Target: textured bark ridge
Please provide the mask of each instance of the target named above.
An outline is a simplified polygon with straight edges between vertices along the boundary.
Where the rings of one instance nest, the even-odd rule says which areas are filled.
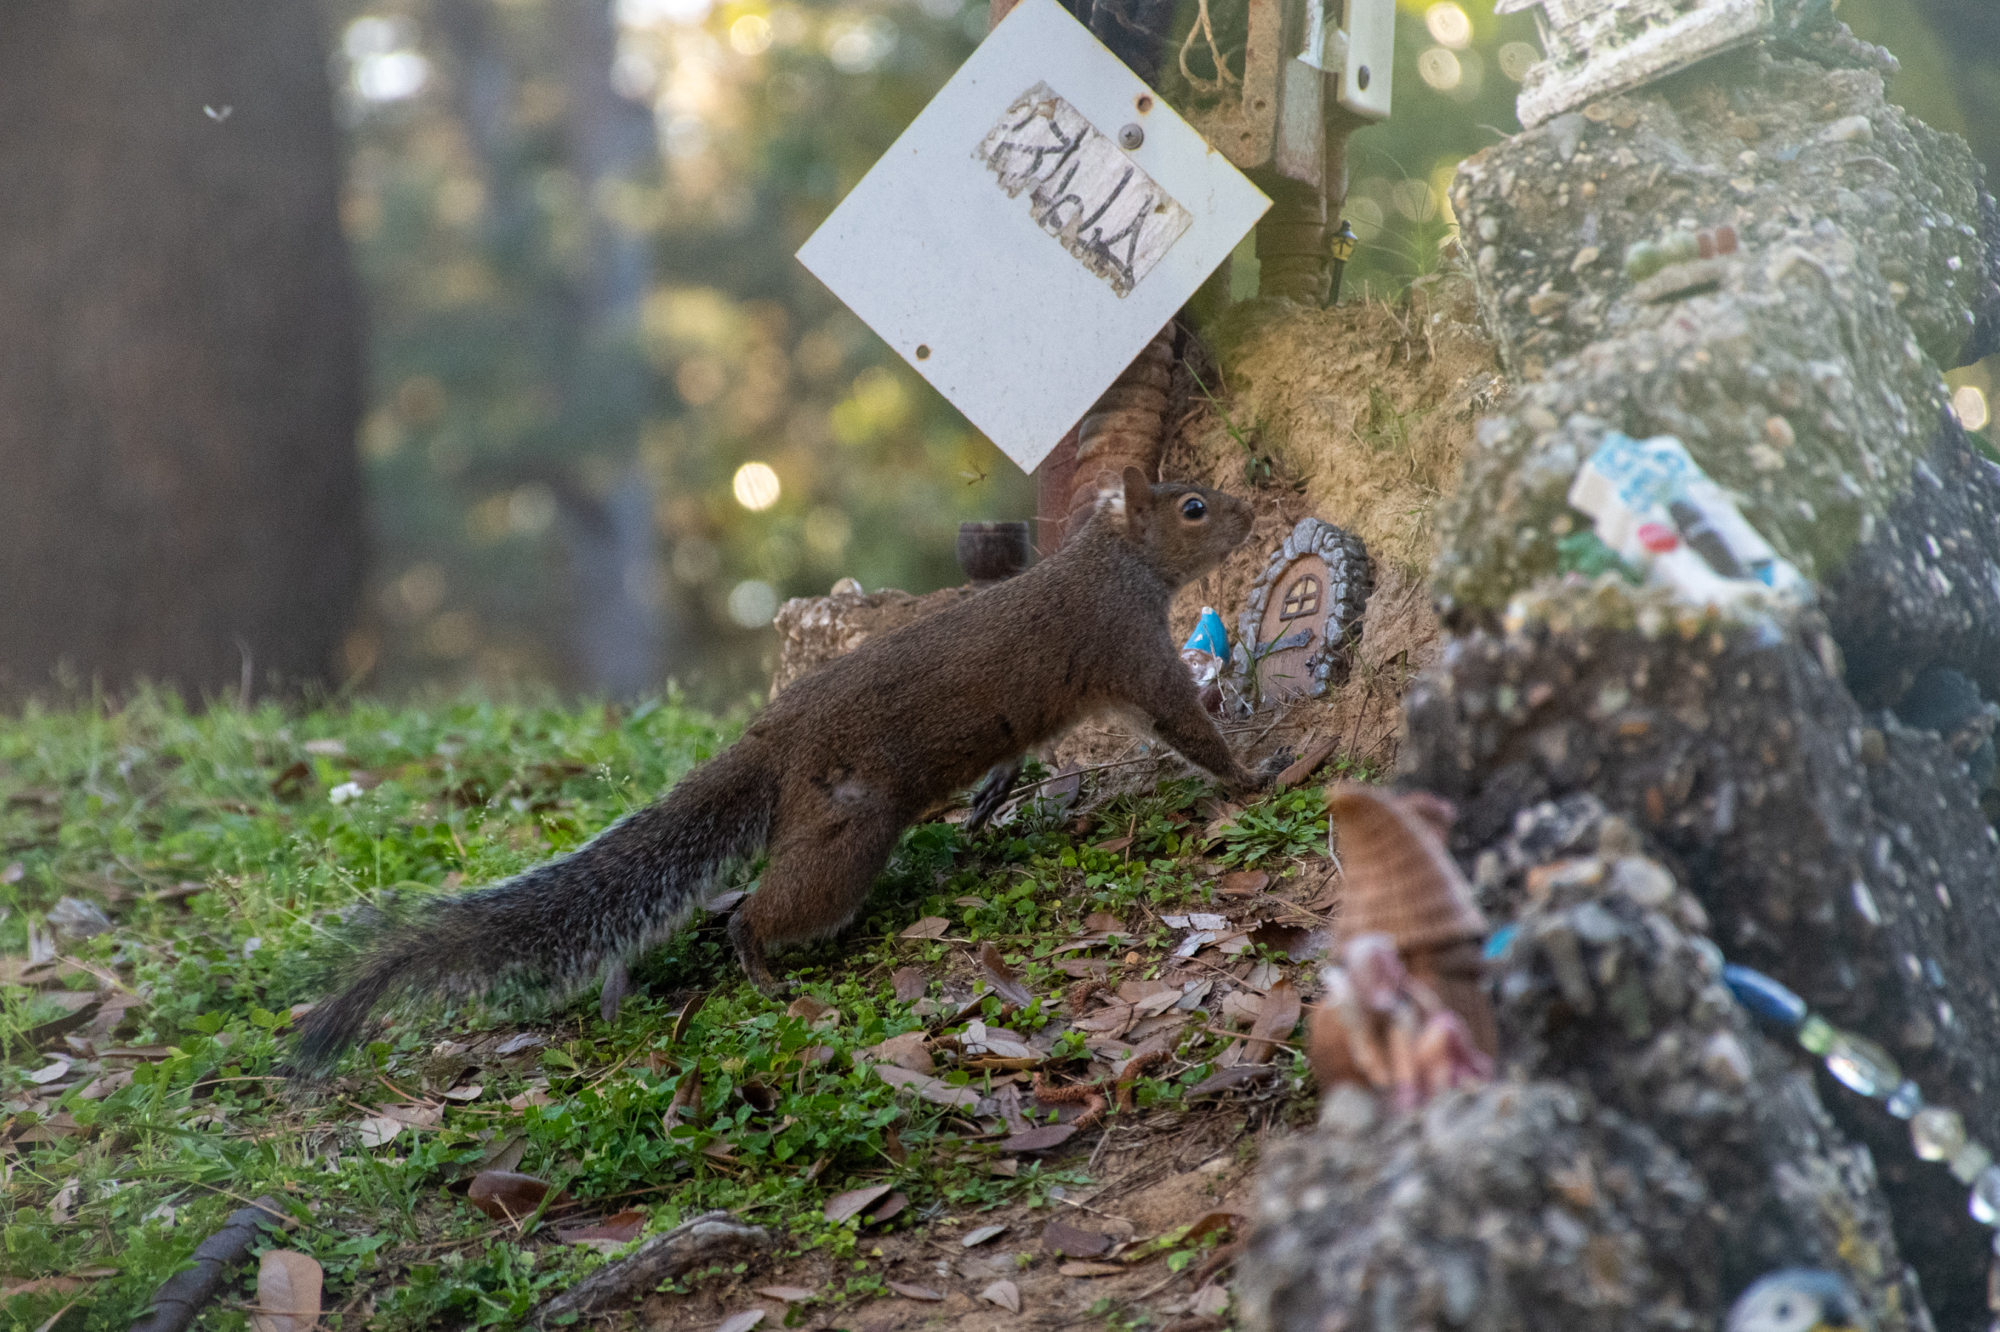
[[[1460,804],[1453,844],[1494,920],[1518,927],[1494,968],[1507,1082],[1404,1121],[1362,1124],[1339,1111],[1277,1161],[1242,1284],[1253,1327],[1715,1327],[1730,1300],[1761,1273],[1789,1264],[1835,1268],[1854,1282],[1882,1328],[1985,1327],[1992,1231],[1968,1217],[1965,1184],[1912,1154],[1906,1125],[1825,1075],[1801,1050],[1760,1036],[1719,983],[1723,958],[1775,975],[1834,1023],[1886,1046],[1931,1103],[1957,1109],[1974,1138],[2000,1145],[2000,842],[1990,825],[1993,711],[2000,687],[2000,474],[1948,413],[1939,371],[1993,351],[2000,326],[2000,216],[1967,149],[1885,103],[1876,72],[1825,67],[1758,45],[1552,121],[1469,160],[1453,193],[1488,325],[1521,392],[1485,421],[1444,525],[1436,586],[1450,633],[1442,661],[1408,695],[1399,780]],[[1565,573],[1559,541],[1591,523],[1566,502],[1577,468],[1607,432],[1676,435],[1772,545],[1818,585],[1818,604],[1798,614],[1729,618],[1607,574]],[[1632,243],[1727,226],[1738,245],[1626,270]],[[1596,1183],[1528,1198],[1517,1165],[1546,1149],[1536,1134],[1563,1141],[1568,1163],[1540,1168]],[[1642,1200],[1621,1191],[1636,1174],[1662,1183]],[[1595,1284],[1562,1277],[1579,1260]]]

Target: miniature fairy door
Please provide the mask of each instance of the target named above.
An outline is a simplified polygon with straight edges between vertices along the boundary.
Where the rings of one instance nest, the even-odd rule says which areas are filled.
[[[1301,519],[1253,586],[1239,624],[1249,678],[1246,693],[1264,703],[1322,694],[1330,680],[1344,674],[1348,651],[1358,637],[1361,613],[1371,587],[1367,552],[1358,537],[1316,518]]]

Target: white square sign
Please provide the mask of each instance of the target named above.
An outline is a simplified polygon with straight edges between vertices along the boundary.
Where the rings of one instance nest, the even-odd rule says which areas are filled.
[[[1226,257],[1269,206],[1269,200],[1054,0],[1021,0],[801,249],[799,259],[1016,463],[1031,471]]]

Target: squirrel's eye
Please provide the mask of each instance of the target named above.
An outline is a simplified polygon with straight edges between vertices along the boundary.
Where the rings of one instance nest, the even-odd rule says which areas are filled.
[[[1205,516],[1206,506],[1200,498],[1190,497],[1183,503],[1181,511],[1186,518],[1192,521],[1201,519]]]

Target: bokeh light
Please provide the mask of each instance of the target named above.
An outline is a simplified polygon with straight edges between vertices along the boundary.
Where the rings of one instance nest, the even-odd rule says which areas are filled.
[[[745,463],[736,470],[732,483],[733,495],[742,506],[754,512],[759,512],[770,508],[780,498],[781,484],[776,472],[766,463],[755,461]]]
[[[1958,388],[1952,396],[1952,406],[1961,423],[1967,430],[1974,431],[1984,429],[1991,419],[1988,401],[1983,391],[1975,385],[1965,385]]]
[[[1502,45],[1497,52],[1497,60],[1502,73],[1509,79],[1518,83],[1524,79],[1528,71],[1541,57],[1539,50],[1530,43],[1522,41],[1511,41]]]
[[[1458,87],[1463,77],[1463,71],[1458,56],[1444,46],[1434,46],[1424,51],[1418,58],[1417,65],[1419,75],[1430,88],[1448,92]]]
[[[730,591],[727,601],[728,615],[738,625],[747,629],[758,629],[769,625],[778,607],[778,597],[775,589],[767,582],[752,579],[740,582]]]
[[[747,56],[760,55],[772,45],[775,35],[772,25],[768,19],[758,14],[747,14],[737,19],[731,26],[729,36],[731,46],[740,54]]]
[[[1434,40],[1444,46],[1455,50],[1465,48],[1472,39],[1472,25],[1469,16],[1459,5],[1447,1],[1430,6],[1425,15],[1426,28]]]

